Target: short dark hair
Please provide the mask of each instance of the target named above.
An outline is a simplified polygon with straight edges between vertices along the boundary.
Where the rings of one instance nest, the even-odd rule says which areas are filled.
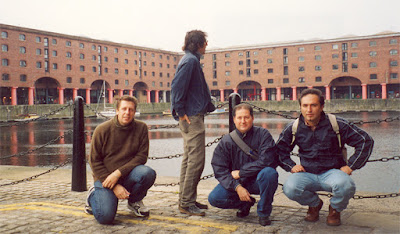
[[[301,99],[305,96],[311,94],[317,95],[319,99],[320,105],[323,106],[325,102],[325,98],[322,93],[319,89],[312,88],[310,89],[306,89],[301,92],[300,97],[298,100],[300,105],[301,105]]]
[[[236,105],[233,109],[232,114],[234,118],[236,115],[236,111],[239,110],[243,109],[248,110],[249,110],[251,116],[253,117],[253,109],[249,104],[241,103],[243,104]]]
[[[121,102],[122,101],[126,101],[133,102],[135,106],[135,110],[136,109],[138,104],[138,100],[135,97],[127,95],[122,95],[124,96],[115,98],[115,102],[116,110],[120,110],[119,109]]]
[[[199,48],[203,46],[206,41],[207,34],[205,32],[198,30],[193,30],[186,33],[184,45],[182,48],[183,52],[184,51],[188,50],[193,53],[197,52]]]

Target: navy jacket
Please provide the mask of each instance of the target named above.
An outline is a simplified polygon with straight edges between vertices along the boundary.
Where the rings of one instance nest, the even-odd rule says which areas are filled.
[[[174,79],[172,80],[171,89],[171,110],[173,117],[177,120],[185,115],[192,116],[199,114],[204,114],[207,112],[211,112],[215,110],[215,108],[211,101],[210,91],[205,79],[200,63],[200,56],[199,52],[194,54],[189,51],[185,51],[185,54],[180,61],[177,68]]]
[[[293,123],[288,124],[281,134],[277,142],[278,151],[280,166],[287,171],[297,164],[290,158],[290,153],[296,144],[299,148],[300,163],[308,173],[319,174],[331,169],[339,169],[346,164],[341,153],[337,137],[328,118],[324,112],[322,112],[320,121],[313,132],[310,127],[305,125],[303,116],[301,116],[293,145],[291,145],[292,139],[292,129]],[[374,141],[366,132],[353,124],[339,117],[337,117],[341,139],[342,148],[346,144],[355,148],[354,154],[348,158],[347,165],[353,170],[359,169],[365,165],[372,152]]]
[[[249,156],[238,147],[229,134],[225,135],[215,149],[211,163],[214,171],[215,177],[225,189],[234,191],[239,184],[244,185],[248,183],[253,183],[256,179],[257,175],[263,168],[268,167],[276,168],[278,161],[276,153],[276,145],[271,135],[268,130],[260,127],[253,127],[247,133],[242,134],[237,130],[235,129],[246,144],[253,149],[256,150],[259,156],[258,160],[255,160]],[[235,170],[240,170],[240,180],[235,180],[230,173]]]

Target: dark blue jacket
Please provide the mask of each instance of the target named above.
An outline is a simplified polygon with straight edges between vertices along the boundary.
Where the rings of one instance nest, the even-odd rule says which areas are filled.
[[[180,61],[177,68],[174,79],[172,80],[171,89],[171,110],[173,117],[177,120],[185,115],[189,116],[193,116],[197,114],[204,114],[215,110],[215,108],[211,101],[210,91],[205,79],[200,63],[200,56],[199,52],[194,54],[189,51],[185,51],[185,54]]]
[[[254,182],[258,174],[263,168],[268,167],[276,168],[278,162],[275,143],[271,135],[268,130],[260,127],[253,127],[247,133],[242,134],[237,130],[235,130],[249,147],[257,151],[259,158],[255,160],[249,156],[238,147],[229,134],[225,135],[215,149],[211,163],[214,171],[215,177],[225,189],[234,191],[239,184],[244,185]],[[235,180],[230,173],[235,170],[240,170],[240,180]]]
[[[281,134],[277,142],[278,151],[280,166],[287,171],[297,164],[290,158],[290,153],[296,144],[299,148],[300,163],[306,171],[315,174],[319,174],[331,169],[339,169],[346,164],[341,152],[341,147],[339,147],[338,139],[326,114],[322,111],[320,121],[313,132],[310,127],[305,125],[303,116],[301,116],[293,145],[291,145],[292,139],[292,129],[293,123],[288,124]],[[346,144],[355,148],[354,154],[348,158],[347,165],[353,170],[359,169],[365,165],[372,152],[374,141],[366,132],[353,124],[339,117],[337,117],[341,139],[342,148]]]

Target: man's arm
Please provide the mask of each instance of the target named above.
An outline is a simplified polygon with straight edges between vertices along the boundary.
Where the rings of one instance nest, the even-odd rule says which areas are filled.
[[[354,170],[360,169],[365,165],[371,154],[374,146],[374,141],[370,135],[363,130],[353,124],[346,121],[342,119],[337,119],[340,127],[340,133],[344,143],[355,148],[354,153],[348,160],[347,166],[351,169],[350,173]]]
[[[214,173],[215,177],[225,189],[232,191],[236,191],[236,187],[240,185],[239,181],[233,178],[231,174],[232,168],[232,163],[230,159],[230,153],[228,148],[225,144],[227,143],[224,140],[225,137],[229,137],[227,134],[220,143],[219,143],[214,151],[213,157],[211,163]]]
[[[185,112],[186,99],[187,93],[192,76],[193,69],[194,69],[194,59],[190,59],[182,63],[176,73],[171,85],[171,89],[172,99],[171,101],[174,109],[178,115],[180,117],[184,117],[186,113]]]
[[[293,149],[294,147],[294,143],[293,145],[291,144],[292,138],[292,127],[293,123],[287,125],[280,135],[276,144],[277,146],[277,152],[278,156],[279,164],[283,169],[289,172],[291,171],[294,166],[296,166],[296,164],[290,157],[290,153]]]
[[[109,172],[107,168],[105,166],[103,161],[104,159],[102,152],[102,147],[104,143],[104,131],[100,131],[102,126],[99,125],[95,130],[92,137],[90,154],[89,158],[89,162],[93,173],[95,177],[99,179],[102,183],[104,181],[111,172]]]

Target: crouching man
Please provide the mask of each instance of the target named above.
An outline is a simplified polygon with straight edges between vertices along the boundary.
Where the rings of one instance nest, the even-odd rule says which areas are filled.
[[[250,194],[260,194],[260,200],[257,206],[257,211],[260,225],[264,226],[272,224],[269,218],[272,208],[273,197],[278,185],[278,174],[275,169],[277,165],[276,148],[275,143],[269,131],[263,128],[253,126],[254,117],[252,107],[247,104],[236,105],[233,111],[234,123],[236,127],[235,132],[236,136],[225,135],[216,148],[211,162],[215,176],[219,183],[209,195],[208,200],[211,205],[223,209],[239,209],[236,213],[237,217],[244,217],[249,215],[250,209],[254,204],[256,200]],[[236,142],[238,138],[248,146],[250,150],[244,151]]]
[[[105,122],[96,127],[92,138],[89,162],[92,170],[95,183],[89,191],[85,208],[85,212],[89,214],[93,214],[98,222],[102,224],[111,224],[115,217],[119,199],[128,199],[128,208],[132,211],[134,215],[140,217],[149,216],[149,209],[143,204],[142,200],[146,195],[148,190],[154,183],[156,176],[155,171],[149,167],[144,165],[147,161],[149,149],[148,128],[146,124],[140,121],[134,119],[137,103],[137,98],[125,95],[116,100],[116,116],[112,119]]]

